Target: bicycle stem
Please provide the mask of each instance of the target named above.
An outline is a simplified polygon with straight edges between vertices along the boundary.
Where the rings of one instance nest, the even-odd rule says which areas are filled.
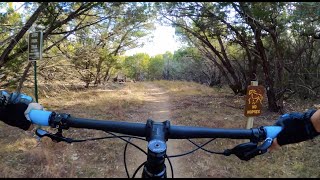
[[[169,131],[170,127],[170,123],[169,121],[165,121],[161,123],[156,122],[152,121],[154,120],[148,119],[146,124],[147,130],[147,134],[146,138],[148,142],[148,146],[147,161],[143,169],[142,178],[166,178],[167,176],[165,161],[166,152],[167,148],[166,142],[168,139]]]

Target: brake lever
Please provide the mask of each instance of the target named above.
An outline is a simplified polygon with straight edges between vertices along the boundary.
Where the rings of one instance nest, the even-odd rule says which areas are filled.
[[[63,141],[68,143],[72,143],[73,141],[73,139],[64,137],[63,138],[62,133],[63,132],[59,131],[58,132],[54,134],[50,133],[49,132],[42,129],[36,129],[36,135],[40,138],[41,138],[46,136],[52,139],[52,141],[56,142],[57,143]]]
[[[224,155],[228,156],[232,154],[235,154],[239,159],[247,161],[253,158],[258,155],[260,155],[266,153],[268,148],[270,147],[272,143],[272,139],[271,138],[267,138],[264,142],[264,143],[259,146],[258,145],[258,144],[253,142],[249,142],[238,145],[232,149],[229,149],[225,150]]]

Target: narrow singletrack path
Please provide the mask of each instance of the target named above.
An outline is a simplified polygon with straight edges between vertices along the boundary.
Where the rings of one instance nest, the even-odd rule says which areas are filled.
[[[171,119],[170,102],[169,96],[167,92],[163,89],[155,84],[151,82],[145,82],[143,84],[145,95],[142,99],[146,102],[143,107],[140,111],[139,116],[141,118],[142,122],[146,122],[148,118],[158,122],[162,122],[170,119],[171,124],[174,124],[174,120]],[[176,178],[183,177],[184,171],[180,165],[181,163],[181,158],[171,158],[170,160],[172,164],[174,171],[174,177]],[[178,149],[179,144],[179,140],[168,140],[167,145],[167,155],[175,155],[181,153]],[[138,153],[140,154],[134,155],[137,161],[135,162],[142,162],[146,160],[146,157],[143,157],[142,153]],[[167,176],[171,178],[171,171],[170,166],[166,158]],[[137,176],[141,176],[141,169],[137,175]],[[136,164],[137,167],[140,164]]]

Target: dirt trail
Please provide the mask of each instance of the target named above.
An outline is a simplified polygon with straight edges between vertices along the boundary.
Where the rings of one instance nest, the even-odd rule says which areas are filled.
[[[166,120],[170,120],[171,124],[174,124],[174,120],[171,119],[170,103],[168,94],[167,94],[165,90],[152,83],[148,82],[143,84],[145,88],[145,97],[144,95],[145,104],[141,111],[140,117],[146,117],[158,122],[162,122]],[[182,172],[184,172],[184,170],[182,170],[181,162],[181,158],[170,158],[171,162],[173,166],[174,172],[174,176],[175,178],[184,177]],[[178,142],[174,140],[168,140],[167,145],[167,154],[170,155],[174,155],[182,153],[176,148],[179,146],[179,142]],[[170,166],[167,160],[166,159],[167,172],[167,176],[171,178],[171,171]]]
[[[146,104],[144,108],[148,110],[150,118],[156,121],[163,121],[167,120],[171,118],[170,105],[169,101],[169,97],[165,91],[159,87],[154,84],[150,83],[146,83],[144,84],[147,92],[145,97],[144,98],[147,103]]]

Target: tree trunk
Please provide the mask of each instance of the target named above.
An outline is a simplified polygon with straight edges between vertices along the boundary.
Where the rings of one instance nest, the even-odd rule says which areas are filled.
[[[23,82],[24,82],[27,76],[29,70],[33,63],[34,62],[29,62],[24,71],[23,75],[20,80],[19,83],[19,84],[16,90],[18,93],[20,92],[23,86]]]
[[[109,77],[110,67],[108,67],[105,73],[103,80],[104,83],[109,80],[108,75]]]
[[[284,67],[284,60],[282,52],[282,48],[279,45],[277,34],[274,30],[272,34],[271,32],[272,39],[275,47],[276,55],[277,56],[275,64],[277,65],[277,82],[276,80],[278,86],[279,92],[278,94],[275,94],[279,111],[280,111],[282,115],[284,112],[284,107],[283,103],[284,95],[284,86],[285,88],[284,79],[284,75],[283,71]]]
[[[259,28],[255,29],[255,33],[256,47],[260,54],[260,57],[262,61],[262,65],[264,73],[265,79],[265,83],[267,92],[268,102],[268,109],[273,112],[279,112],[279,107],[278,107],[275,93],[274,88],[274,82],[271,76],[270,67],[270,66],[269,62],[265,53],[264,47],[261,38],[261,29],[257,29]]]
[[[226,70],[231,77],[230,79],[227,75],[226,77],[229,81],[229,85],[235,94],[245,94],[245,92],[241,83],[236,73],[234,68],[231,64],[229,59],[225,51],[225,48],[221,40],[221,39],[220,35],[215,35],[218,39],[220,47],[222,52],[219,51],[209,40],[205,33],[202,34],[204,35],[200,35],[200,32],[196,32],[192,30],[187,27],[185,27],[185,25],[174,22],[173,23],[173,24],[184,29],[185,30],[203,43],[203,45],[199,46],[197,46],[198,48],[202,46],[203,47],[207,46],[209,50],[210,48],[211,53],[215,54],[220,61],[221,61],[222,65]],[[226,75],[226,71],[221,73],[225,76]]]
[[[99,60],[99,61],[97,65],[97,71],[95,79],[94,85],[97,85],[101,83],[100,78],[101,67],[103,60]]]
[[[243,2],[240,2],[240,9],[237,8],[236,4],[232,4],[235,9],[242,17],[245,21],[251,28],[254,34],[255,42],[256,40],[255,47],[259,53],[260,58],[262,62],[262,65],[265,78],[265,84],[267,92],[268,102],[268,109],[273,112],[279,112],[279,108],[277,104],[276,93],[275,95],[274,85],[274,81],[271,76],[270,65],[269,61],[266,55],[265,50],[263,43],[261,39],[261,30],[262,32],[261,25],[257,21],[247,14],[246,10],[248,10],[245,6]]]

